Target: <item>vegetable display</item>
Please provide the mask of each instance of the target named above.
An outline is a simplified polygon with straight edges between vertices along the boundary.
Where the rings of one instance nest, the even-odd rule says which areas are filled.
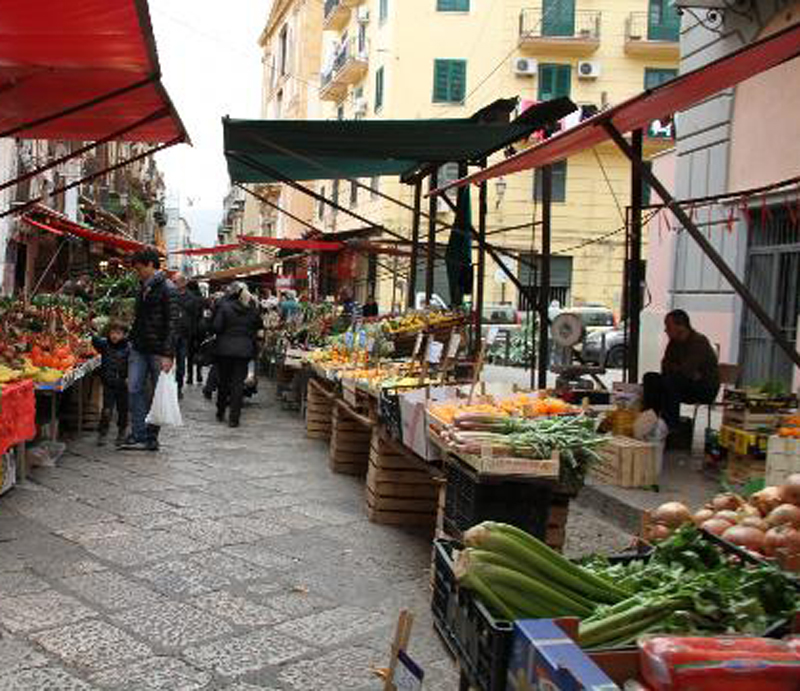
[[[730,492],[717,495],[704,507],[693,514],[687,506],[678,502],[669,502],[657,508],[651,515],[653,523],[645,537],[653,541],[664,539],[681,526],[692,524],[758,556],[773,559],[785,570],[800,571],[800,473],[788,477],[782,486],[765,488],[746,499]]]
[[[617,647],[631,644],[643,633],[715,634],[720,632],[760,635],[795,612],[799,602],[797,586],[788,575],[769,564],[752,565],[731,557],[692,526],[684,526],[656,547],[649,558],[614,564],[597,556],[580,565],[570,561],[522,530],[505,524],[485,522],[464,533],[465,548],[456,557],[455,574],[461,585],[472,590],[496,615],[510,619],[573,616],[581,618],[580,643],[584,648]]]

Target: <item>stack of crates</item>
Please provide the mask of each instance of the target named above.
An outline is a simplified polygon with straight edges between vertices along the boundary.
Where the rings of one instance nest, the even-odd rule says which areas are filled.
[[[775,435],[769,437],[767,448],[766,473],[765,481],[768,486],[783,484],[787,477],[794,473],[800,473],[800,438],[792,437],[782,437]]]

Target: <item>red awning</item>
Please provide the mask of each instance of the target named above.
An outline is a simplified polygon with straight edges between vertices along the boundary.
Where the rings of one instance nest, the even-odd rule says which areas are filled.
[[[462,186],[470,182],[477,183],[497,177],[551,164],[604,142],[611,137],[603,125],[610,122],[622,134],[648,127],[651,122],[688,109],[715,94],[800,55],[800,22],[772,35],[742,48],[729,55],[636,96],[591,118],[572,128],[556,135],[542,143],[474,174],[434,190],[429,195],[435,195],[453,187]]]
[[[59,236],[69,235],[108,246],[128,252],[132,252],[147,249],[147,245],[134,240],[79,224],[51,209],[40,205],[21,217],[23,221],[32,226]]]
[[[164,109],[167,116],[149,122],[119,138],[127,140],[157,143],[189,138],[160,80],[160,69],[146,0],[37,0],[33,2],[5,2],[0,13],[0,137],[13,133],[16,137],[87,141],[99,139]],[[115,92],[122,92],[107,100],[81,109],[77,107]],[[60,113],[59,117],[32,127],[19,128]]]
[[[303,240],[297,239],[284,239],[256,236],[240,236],[242,242],[275,247],[282,249],[317,250],[318,251],[338,251],[345,248],[345,243],[334,241]]]

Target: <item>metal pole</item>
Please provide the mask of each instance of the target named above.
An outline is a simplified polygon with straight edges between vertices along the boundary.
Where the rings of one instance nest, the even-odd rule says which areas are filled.
[[[266,205],[294,220],[312,231],[324,234],[324,231],[317,228],[308,222],[304,220],[271,201],[262,195],[258,194],[241,183],[235,182],[233,184]]]
[[[480,186],[479,199],[479,227],[478,232],[479,238],[477,276],[476,297],[474,308],[475,337],[473,341],[473,352],[477,355],[482,339],[482,327],[485,292],[486,252],[485,247],[486,243],[488,200],[488,187],[486,182],[482,182]]]
[[[414,186],[414,205],[412,222],[411,255],[409,282],[407,293],[407,307],[414,309],[418,267],[420,230],[422,207],[422,180],[417,180]]]
[[[538,385],[541,390],[547,388],[547,378],[549,359],[549,327],[548,310],[550,298],[550,276],[552,216],[552,167],[548,165],[541,168],[542,192],[542,251],[540,273],[539,300],[539,326]]]
[[[726,263],[702,232],[660,181],[636,156],[632,148],[619,131],[609,121],[604,126],[621,151],[626,155],[642,176],[656,192],[714,265],[725,278],[770,335],[796,366],[800,368],[800,353],[787,341],[779,327],[755,298],[746,286]]]
[[[630,234],[631,242],[629,281],[629,303],[628,318],[630,342],[626,350],[628,361],[628,381],[635,383],[639,378],[639,364],[640,324],[642,305],[642,293],[641,288],[643,281],[642,270],[642,219],[643,183],[641,174],[643,146],[643,131],[639,129],[632,132],[631,152],[638,164],[632,165],[631,178]]]
[[[436,236],[436,221],[437,199],[434,195],[429,198],[429,220],[426,259],[426,285],[425,289],[426,301],[429,305],[433,293],[434,283],[434,259]],[[429,179],[429,187],[430,191],[435,190],[438,185],[438,177],[439,167],[434,167],[431,172]]]

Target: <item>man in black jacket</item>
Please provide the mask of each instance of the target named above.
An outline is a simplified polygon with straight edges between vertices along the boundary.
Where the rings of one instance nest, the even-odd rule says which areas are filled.
[[[141,281],[140,291],[137,296],[134,322],[130,336],[132,346],[129,364],[129,387],[132,433],[122,448],[129,450],[141,450],[158,451],[158,428],[145,422],[154,389],[160,372],[173,377],[173,370],[178,313],[177,294],[174,286],[159,269],[161,259],[155,250],[144,250],[134,254],[132,264]]]
[[[181,274],[177,274],[174,278],[174,283],[177,291],[178,319],[175,348],[176,370],[179,398],[183,398],[183,387],[187,372],[187,361],[192,344],[197,334],[200,317],[201,303],[192,292],[187,290],[187,279]],[[192,383],[192,373],[190,368],[188,375],[188,383]]]

